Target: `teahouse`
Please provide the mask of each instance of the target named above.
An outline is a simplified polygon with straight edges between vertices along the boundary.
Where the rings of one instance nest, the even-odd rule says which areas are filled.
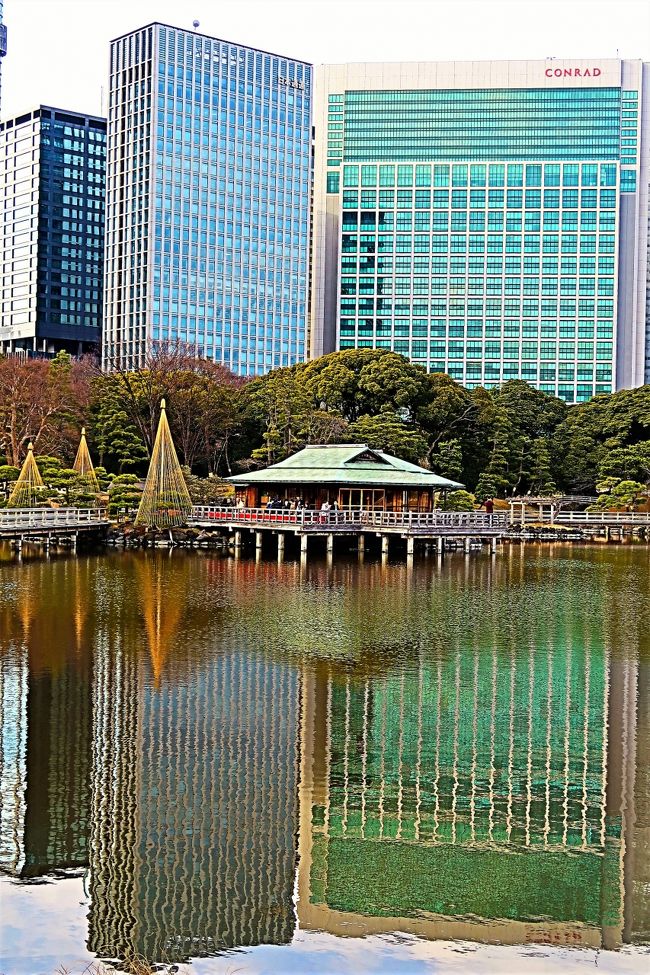
[[[238,502],[243,501],[246,507],[263,507],[271,500],[301,502],[306,508],[319,509],[324,502],[337,503],[342,510],[369,509],[388,511],[431,511],[435,506],[435,494],[462,489],[462,484],[439,476],[424,468],[363,444],[310,445],[283,461],[261,470],[240,474],[229,478],[235,487]]]

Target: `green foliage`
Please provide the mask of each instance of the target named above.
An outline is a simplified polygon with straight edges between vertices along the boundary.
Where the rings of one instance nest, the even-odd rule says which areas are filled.
[[[230,500],[234,497],[235,489],[228,481],[217,477],[210,477],[204,478],[191,474],[188,467],[183,467],[183,472],[192,503],[202,505],[218,505]]]
[[[517,494],[592,493],[606,479],[650,485],[650,386],[627,390],[571,406],[516,379],[497,389],[466,389],[444,373],[431,374],[397,353],[374,349],[343,350],[244,382],[224,368],[175,348],[149,357],[145,368],[129,373],[102,374],[62,353],[49,361],[0,359],[0,452],[7,456],[0,470],[0,493],[5,492],[32,439],[38,452],[59,458],[58,466],[40,456],[39,467],[46,473],[47,495],[59,499],[83,494],[68,473],[81,427],[86,424],[100,463],[97,472],[103,491],[109,487],[112,474],[144,473],[155,435],[161,395],[167,398],[169,425],[180,460],[198,474],[230,474],[234,470],[276,463],[308,444],[366,442],[463,483],[479,499]],[[198,479],[193,490],[195,499],[221,497],[220,486]]]
[[[388,411],[384,411],[374,416],[368,415],[361,417],[349,426],[346,439],[352,442],[366,443],[372,448],[384,450],[388,453],[393,454],[413,463],[418,463],[421,458],[426,455],[427,447],[427,442],[423,434]]]
[[[7,491],[8,485],[16,481],[20,473],[20,468],[10,465],[4,464],[0,466],[0,485],[3,491]]]
[[[648,502],[650,494],[646,485],[633,480],[625,480],[614,477],[607,477],[597,484],[599,496],[595,505],[591,506],[592,510],[633,510]]]
[[[108,510],[110,515],[114,517],[126,511],[135,513],[142,497],[142,491],[139,478],[133,474],[128,473],[116,476],[110,484]]]
[[[127,468],[140,466],[149,458],[142,436],[130,419],[114,378],[101,376],[94,384],[94,417],[93,428],[101,466],[106,462],[110,465],[115,465],[121,474]]]
[[[561,480],[565,488],[571,491],[592,493],[598,479],[610,474],[624,478],[635,477],[645,481],[650,480],[647,468],[647,444],[650,439],[650,384],[635,389],[623,390],[608,396],[602,395],[570,408],[565,419],[558,428],[554,440],[554,447],[561,473]],[[639,454],[632,453],[627,448],[638,448]]]
[[[438,444],[436,452],[430,455],[430,466],[433,471],[452,480],[460,480],[463,474],[463,456],[461,443],[456,437],[450,440],[442,441]]]
[[[448,494],[447,496],[441,495],[439,501],[439,509],[445,511],[471,511],[475,510],[476,504],[476,499],[475,495],[464,490],[457,490]]]

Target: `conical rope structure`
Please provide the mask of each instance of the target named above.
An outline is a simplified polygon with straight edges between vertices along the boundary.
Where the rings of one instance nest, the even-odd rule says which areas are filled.
[[[149,468],[135,523],[146,527],[169,528],[184,524],[191,512],[192,504],[187,487],[177,456],[166,415],[165,400],[161,401],[161,414]]]
[[[7,507],[35,507],[41,499],[41,490],[45,487],[33,453],[33,445],[30,441],[28,448],[28,452],[19,476],[7,502]]]
[[[81,437],[73,468],[77,473],[88,491],[95,494],[99,494],[100,488],[89,451],[87,444],[85,433],[85,426],[81,431]]]

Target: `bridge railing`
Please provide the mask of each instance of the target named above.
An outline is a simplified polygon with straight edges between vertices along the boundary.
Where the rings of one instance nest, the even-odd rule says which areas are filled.
[[[484,529],[491,527],[506,529],[509,521],[507,512],[500,512],[489,515],[484,512],[445,512],[441,511],[423,512],[404,511],[400,512],[368,510],[330,510],[271,508],[239,508],[203,505],[194,507],[190,520],[194,523],[219,523],[242,526],[286,526],[298,530],[331,527],[381,529],[397,529],[406,531],[431,527],[466,528]]]
[[[27,530],[34,529],[52,530],[68,527],[72,528],[106,524],[107,520],[106,510],[96,508],[92,509],[86,508],[63,507],[58,509],[48,508],[12,508],[0,510],[0,532],[21,529]]]
[[[594,525],[598,524],[609,525],[650,525],[650,512],[615,512],[611,511],[593,512],[560,511],[555,515],[555,524],[571,524]]]

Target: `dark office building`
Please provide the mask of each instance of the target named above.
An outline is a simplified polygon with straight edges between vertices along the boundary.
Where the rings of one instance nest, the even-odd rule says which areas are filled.
[[[0,352],[51,356],[62,349],[74,355],[99,350],[102,317],[106,138],[106,120],[42,106],[32,112],[0,123],[0,207],[5,216],[0,232]]]

